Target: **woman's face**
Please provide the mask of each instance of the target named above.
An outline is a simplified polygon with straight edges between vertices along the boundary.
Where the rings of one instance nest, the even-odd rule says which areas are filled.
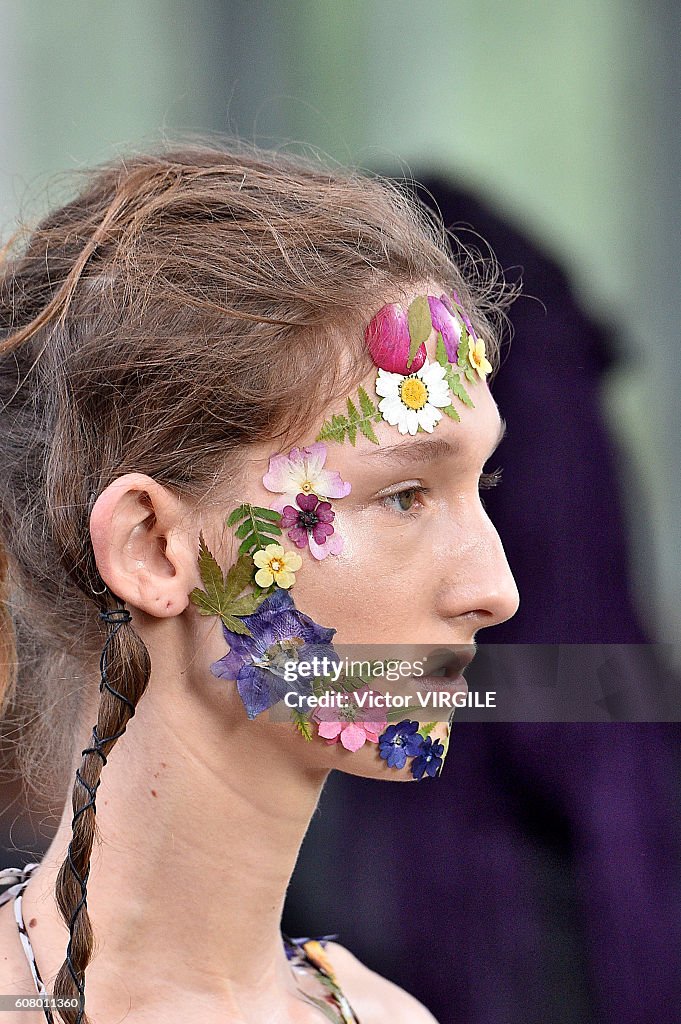
[[[334,536],[342,538],[342,550],[316,559],[299,531],[300,548],[286,529],[276,540],[303,560],[287,593],[298,609],[320,626],[337,630],[332,642],[345,658],[419,659],[425,649],[473,645],[478,630],[505,621],[516,612],[520,598],[498,535],[483,507],[478,489],[481,474],[500,439],[503,425],[486,381],[477,377],[465,385],[474,407],[456,402],[460,422],[444,415],[431,432],[403,433],[383,420],[373,423],[378,445],[358,433],[356,443],[327,441],[323,470],[338,474],[347,494],[331,498]],[[365,776],[411,780],[408,760],[403,768],[389,767],[376,742],[368,738],[358,750],[347,750],[340,733],[333,737],[333,726],[321,726],[328,739],[318,735],[319,723],[312,722],[312,740],[306,741],[285,712],[276,723],[266,711],[248,723],[262,742],[288,745],[293,755],[316,767],[325,766]],[[225,566],[235,562],[239,541],[233,529],[220,527],[233,507],[244,501],[267,508],[293,499],[274,487],[284,479],[289,448],[277,450],[264,444],[254,449],[242,477],[243,492],[226,494],[220,522],[214,523],[215,533],[231,545]],[[335,413],[346,414],[346,400],[341,398],[296,441],[296,448],[313,446],[323,424]],[[225,639],[216,628],[206,639],[205,649],[214,662],[228,651]],[[432,714],[440,719],[429,734],[433,742],[448,740],[447,710]],[[392,684],[378,677],[369,689],[405,693],[419,682]],[[375,370],[362,383],[375,402]],[[434,330],[426,345],[429,361],[436,361]],[[381,733],[386,729],[386,714],[361,712],[360,718],[383,719]],[[222,685],[235,689],[237,685],[226,677]],[[391,722],[413,717],[408,711]],[[340,716],[321,712],[327,721]]]

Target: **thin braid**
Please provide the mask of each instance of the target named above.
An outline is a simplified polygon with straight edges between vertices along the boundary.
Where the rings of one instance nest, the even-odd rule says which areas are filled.
[[[92,850],[96,831],[96,793],[100,783],[100,775],[108,754],[125,729],[148,685],[151,669],[151,660],[146,646],[130,624],[132,615],[125,607],[100,611],[100,617],[110,629],[100,657],[101,678],[98,717],[92,731],[92,745],[83,749],[81,765],[77,770],[72,799],[72,836],[67,855],[57,876],[55,892],[60,911],[69,928],[69,940],[65,959],[55,979],[52,993],[56,999],[78,1000],[78,1008],[68,1006],[57,1011],[66,1024],[91,1024],[85,1012],[85,970],[92,957],[94,943],[92,927],[87,908],[87,888]]]

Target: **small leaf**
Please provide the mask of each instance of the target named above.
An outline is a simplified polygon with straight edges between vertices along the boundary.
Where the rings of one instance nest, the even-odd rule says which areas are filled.
[[[210,595],[222,590],[224,583],[223,573],[219,565],[207,546],[201,530],[199,536],[199,553],[198,560],[200,576],[205,588],[206,592]]]
[[[250,629],[238,618],[227,614],[221,616],[223,623],[228,630],[241,635],[252,636]]]
[[[304,738],[309,741],[312,740],[312,727],[310,722],[304,713],[299,710],[294,708],[292,711],[291,718],[297,729]]]
[[[245,506],[242,504],[238,506],[231,512],[226,521],[227,525],[231,527],[242,518],[245,513]]]
[[[252,593],[239,598],[234,601],[230,604],[230,614],[238,616],[252,615],[269,595],[266,593]]]
[[[436,351],[436,360],[443,368],[447,369],[451,366],[449,360],[444,343],[441,332],[437,332]]]
[[[245,588],[251,581],[253,574],[254,565],[252,557],[248,554],[242,554],[229,570],[226,577],[224,587],[224,598],[226,602],[231,602],[238,597]]]
[[[427,341],[432,330],[432,322],[429,303],[426,296],[418,296],[410,305],[407,310],[410,339],[410,344],[407,368],[411,365],[420,346]]]
[[[450,372],[447,376],[447,381],[453,393],[466,405],[471,408],[475,408],[473,401],[472,401],[459,377],[458,373],[454,372]]]
[[[254,513],[257,513],[258,518],[261,518],[269,520],[278,524],[281,517],[281,513],[273,509],[257,506],[253,506]]]
[[[418,730],[418,734],[425,738],[429,735],[437,724],[436,720],[435,722],[426,723]]]
[[[377,411],[372,401],[369,397],[365,389],[361,386],[359,386],[358,391],[360,407],[364,416],[367,417],[376,412]]]
[[[452,404],[447,406],[441,407],[441,411],[446,415],[458,422],[460,422],[460,417],[456,411]]]
[[[365,437],[378,446],[379,442],[369,420],[363,418],[358,425],[360,430]]]
[[[245,519],[240,525],[235,532],[235,534],[238,538],[242,538],[249,535],[252,531],[251,523],[249,519]]]

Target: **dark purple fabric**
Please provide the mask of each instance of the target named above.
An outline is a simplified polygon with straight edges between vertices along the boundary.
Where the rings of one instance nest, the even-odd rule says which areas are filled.
[[[304,845],[287,903],[287,931],[332,931],[364,961],[414,993],[445,1024],[677,1024],[681,1017],[680,725],[643,723],[523,724],[455,722],[445,771],[437,781],[390,785],[333,774]],[[503,484],[482,494],[488,511],[499,530],[522,596],[516,618],[479,634],[479,643],[643,643],[648,639],[631,602],[617,458],[598,408],[603,373],[615,362],[615,348],[596,316],[579,308],[563,271],[526,238],[471,197],[440,180],[425,180],[449,225],[467,222],[490,243],[504,269],[522,266],[525,295],[510,310],[516,336],[492,389],[509,431],[488,468],[503,467]],[[655,663],[639,673],[642,687],[655,690]],[[645,514],[644,496],[636,495],[636,506]]]

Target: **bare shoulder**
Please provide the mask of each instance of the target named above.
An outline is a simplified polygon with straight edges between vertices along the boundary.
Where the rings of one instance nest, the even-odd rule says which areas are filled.
[[[382,1024],[386,1019],[386,1014],[390,1014],[391,1024],[438,1024],[433,1015],[415,998],[397,985],[368,968],[345,947],[334,942],[328,942],[326,949],[340,985],[362,1024]]]

